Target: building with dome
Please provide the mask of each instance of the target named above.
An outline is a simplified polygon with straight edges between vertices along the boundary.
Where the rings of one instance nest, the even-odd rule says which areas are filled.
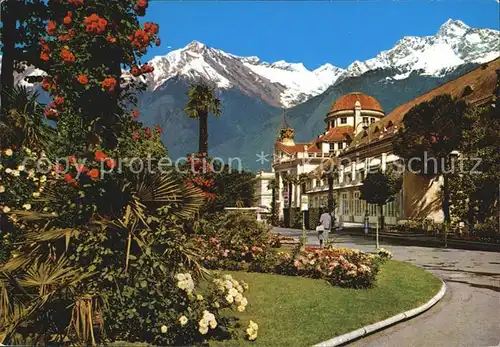
[[[372,96],[359,92],[350,93],[332,101],[332,105],[325,117],[325,131],[315,139],[307,143],[295,143],[294,138],[295,130],[287,126],[285,121],[275,143],[272,167],[278,186],[276,192],[277,208],[280,220],[285,221],[285,225],[291,225],[291,210],[300,207],[301,195],[307,194],[310,209],[326,208],[329,188],[324,173],[326,168],[335,165],[339,170],[333,181],[333,193],[336,204],[335,217],[336,221],[362,223],[367,212],[371,224],[377,223],[378,210],[375,205],[371,205],[360,199],[360,188],[368,168],[385,170],[398,163],[398,157],[392,152],[392,136],[399,130],[405,114],[414,106],[442,94],[448,94],[463,99],[470,104],[479,105],[490,103],[497,93],[497,74],[500,70],[500,58],[499,58],[424,94],[398,107],[386,115],[379,102]],[[440,179],[432,180],[406,172],[403,177],[403,189],[393,202],[386,204],[383,210],[387,224],[396,224],[399,220],[417,218],[431,219],[436,222],[442,222],[441,200],[439,192],[442,184]]]

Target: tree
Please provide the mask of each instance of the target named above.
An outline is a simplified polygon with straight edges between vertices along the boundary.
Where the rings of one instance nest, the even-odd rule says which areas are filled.
[[[477,223],[482,224],[490,220],[498,222],[499,194],[498,189],[491,189],[500,183],[500,143],[497,138],[500,131],[500,120],[495,113],[495,108],[491,106],[471,108],[466,117],[471,121],[471,127],[464,132],[464,136],[459,148],[460,155],[458,172],[453,172],[450,176],[451,215],[459,221],[467,221],[470,229]],[[498,228],[491,230],[498,232]]]
[[[2,57],[0,87],[0,95],[2,99],[0,114],[0,119],[7,116],[10,106],[10,100],[7,96],[12,93],[14,86],[14,72],[22,72],[27,65],[37,64],[39,52],[38,39],[43,29],[43,23],[46,18],[47,12],[47,7],[43,0],[4,0],[0,6],[2,29],[2,35],[1,39],[2,47]]]
[[[379,171],[375,173],[368,173],[368,174],[363,181],[363,184],[360,188],[361,195],[360,198],[371,204],[375,204],[379,206],[380,220],[380,224],[382,231],[385,227],[384,223],[383,206],[388,203],[394,200],[402,185],[402,176],[387,172]]]
[[[442,206],[446,228],[450,225],[450,207],[449,181],[450,155],[452,151],[458,149],[469,122],[466,116],[467,106],[465,102],[447,95],[440,95],[429,101],[423,102],[413,107],[404,117],[403,122],[404,126],[395,136],[393,140],[393,146],[395,154],[404,159],[410,172],[429,177],[438,177],[442,175],[444,180],[443,187],[443,199]]]
[[[198,83],[190,86],[187,94],[188,96],[188,101],[184,111],[190,118],[199,119],[199,154],[208,155],[208,115],[211,113],[216,117],[220,116],[221,110],[220,101],[215,94],[215,89],[203,83]]]
[[[267,185],[267,189],[272,191],[271,211],[271,223],[272,225],[276,225],[277,218],[276,203],[276,190],[279,188],[276,179],[273,179],[269,181]]]

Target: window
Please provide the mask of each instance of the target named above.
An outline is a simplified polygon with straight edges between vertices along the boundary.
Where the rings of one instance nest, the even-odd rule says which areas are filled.
[[[376,119],[375,118],[371,118],[370,121],[370,123],[374,123]]]
[[[355,191],[353,197],[354,211],[354,215],[357,216],[362,216],[363,214],[362,204],[362,200],[360,200],[360,193],[358,190],[356,193]]]
[[[343,149],[343,142],[338,142],[338,149],[340,149],[338,150]]]
[[[378,126],[377,125],[373,131],[373,133],[378,133],[380,131]]]
[[[329,144],[330,148],[330,152],[334,152],[335,150],[335,143],[331,143]]]
[[[342,193],[342,215],[349,215],[349,205],[348,194],[346,193]]]
[[[341,120],[341,124],[347,124],[347,118],[346,117],[342,117]]]
[[[362,121],[364,125],[365,124],[368,124],[368,117],[363,117]]]

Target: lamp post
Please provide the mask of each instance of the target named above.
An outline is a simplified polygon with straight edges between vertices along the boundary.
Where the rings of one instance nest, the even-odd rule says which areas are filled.
[[[366,238],[368,235],[369,227],[368,204],[369,203],[365,202],[365,206],[364,227],[364,234]],[[369,124],[366,123],[362,121],[355,125],[355,130],[361,124],[363,124],[363,130],[365,131],[369,128]],[[370,140],[370,133],[368,130],[368,143],[366,151],[366,160],[368,159]],[[368,166],[368,161],[366,164],[366,171],[368,172],[369,167]]]

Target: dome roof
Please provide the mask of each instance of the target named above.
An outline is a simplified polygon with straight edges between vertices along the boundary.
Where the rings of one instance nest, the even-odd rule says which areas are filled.
[[[375,111],[384,112],[381,106],[375,98],[371,96],[358,92],[354,92],[345,95],[336,100],[333,104],[329,111],[329,113],[345,110],[353,110],[355,107],[355,103],[359,100],[362,109],[367,110],[371,110]]]

